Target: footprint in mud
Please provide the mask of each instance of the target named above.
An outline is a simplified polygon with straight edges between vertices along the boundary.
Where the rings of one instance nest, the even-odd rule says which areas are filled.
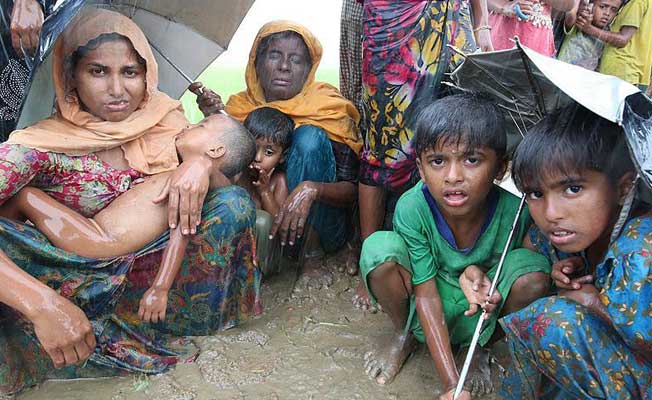
[[[219,389],[231,389],[246,385],[257,384],[264,383],[276,370],[280,361],[279,359],[255,360],[243,353],[237,360],[231,359],[224,354],[216,350],[206,350],[198,357],[197,362],[201,373],[205,381],[213,385]],[[231,348],[229,354],[236,355],[238,352],[236,348]]]

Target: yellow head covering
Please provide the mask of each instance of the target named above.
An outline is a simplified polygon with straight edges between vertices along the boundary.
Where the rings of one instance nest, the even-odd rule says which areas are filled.
[[[250,112],[264,106],[274,108],[290,116],[298,126],[305,125],[313,125],[324,129],[331,140],[346,144],[357,153],[361,150],[362,142],[357,127],[359,120],[359,114],[354,105],[343,97],[335,87],[323,82],[315,82],[315,74],[322,56],[322,46],[315,36],[306,28],[296,23],[288,21],[274,21],[264,25],[258,33],[251,50],[245,75],[247,90],[231,96],[226,106],[226,111],[235,118],[243,121]],[[300,93],[290,99],[267,102],[257,75],[255,65],[257,49],[262,39],[273,34],[285,31],[294,31],[302,37],[309,51],[312,62],[312,68]]]
[[[188,123],[182,112],[180,103],[158,90],[158,67],[146,38],[138,26],[125,16],[108,10],[93,9],[82,11],[58,39],[54,49],[52,74],[55,90],[57,111],[53,116],[25,129],[13,132],[7,142],[43,151],[63,153],[70,155],[84,155],[121,146],[130,167],[147,174],[153,174],[174,169],[179,163],[174,142],[174,138]],[[123,121],[117,122],[104,121],[82,109],[76,93],[70,87],[64,64],[67,57],[90,41],[105,33],[117,33],[129,39],[135,50],[146,62],[146,96],[139,108]]]

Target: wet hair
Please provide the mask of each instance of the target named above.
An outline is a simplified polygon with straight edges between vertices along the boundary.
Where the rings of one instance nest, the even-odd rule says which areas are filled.
[[[417,157],[421,156],[424,152],[439,146],[464,143],[468,152],[483,146],[494,150],[499,160],[505,157],[507,145],[504,117],[502,110],[488,96],[478,93],[466,92],[445,97],[437,100],[428,105],[418,113],[413,144]]]
[[[278,32],[265,37],[261,39],[256,50],[255,65],[257,69],[259,63],[262,59],[265,54],[273,41],[280,40],[288,39],[293,37],[299,39],[303,45],[307,58],[306,60],[310,66],[314,62],[311,58],[310,52],[302,36],[296,32],[288,30],[286,31]]]
[[[244,125],[249,131],[255,139],[263,138],[281,146],[284,151],[290,146],[292,139],[292,135],[295,125],[293,120],[287,115],[275,109],[268,107],[262,107],[251,112],[244,121]]]
[[[229,117],[224,117],[229,119],[229,122],[225,124],[225,130],[220,138],[227,150],[224,156],[225,157],[220,167],[221,172],[228,178],[232,178],[249,166],[254,161],[256,150],[256,144],[254,139],[250,132],[239,122]]]
[[[515,184],[520,191],[524,192],[541,187],[545,178],[557,174],[570,177],[587,170],[604,173],[613,185],[628,172],[635,170],[626,145],[624,132],[618,125],[598,116],[582,106],[574,103],[547,116],[530,130],[516,149],[513,161],[513,176]]]
[[[138,63],[146,69],[146,61],[133,47],[133,43],[125,36],[114,32],[112,33],[103,33],[91,40],[86,44],[79,47],[68,56],[66,58],[64,62],[64,69],[66,72],[66,77],[68,81],[73,80],[75,70],[80,60],[92,51],[98,49],[101,45],[109,42],[124,41],[129,44],[132,49],[136,54]]]

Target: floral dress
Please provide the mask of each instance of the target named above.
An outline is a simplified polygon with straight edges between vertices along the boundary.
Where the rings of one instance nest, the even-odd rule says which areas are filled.
[[[93,259],[81,257],[54,247],[34,226],[0,218],[0,247],[18,266],[79,306],[90,320],[97,340],[97,347],[85,365],[55,370],[48,356],[43,352],[28,321],[7,307],[0,306],[0,394],[14,393],[52,377],[62,378],[107,376],[126,371],[150,373],[160,373],[176,363],[192,359],[198,352],[190,343],[174,337],[190,335],[205,335],[229,328],[262,311],[260,300],[260,273],[254,262],[254,238],[255,207],[245,190],[234,185],[209,192],[205,201],[199,233],[191,238],[179,273],[169,293],[166,321],[152,324],[140,322],[137,315],[140,300],[155,278],[169,234],[165,234],[135,253],[109,259]],[[42,189],[67,206],[87,216],[92,216],[129,188],[142,175],[133,170],[117,171],[92,155],[76,157],[42,152],[4,143],[0,145],[0,204],[28,184]]]
[[[538,300],[529,306],[502,319],[513,361],[501,388],[501,397],[513,399],[549,399],[566,398],[589,399],[652,399],[652,216],[646,215],[629,221],[620,237],[612,244],[603,262],[597,266],[595,285],[600,292],[600,298],[610,318],[608,322],[579,304],[562,296],[554,296]],[[554,249],[535,226],[529,234],[537,250],[547,256],[552,262]],[[560,260],[569,256],[559,253]]]
[[[418,112],[437,98],[443,74],[448,70],[452,55],[446,45],[451,44],[466,51],[473,51],[476,47],[472,32],[468,2],[459,0],[431,1],[412,0],[400,1],[371,0],[364,1],[363,18],[363,46],[362,75],[364,115],[368,120],[362,125],[366,127],[360,169],[360,183],[372,186],[380,186],[393,192],[403,192],[416,183],[416,161],[411,142]]]

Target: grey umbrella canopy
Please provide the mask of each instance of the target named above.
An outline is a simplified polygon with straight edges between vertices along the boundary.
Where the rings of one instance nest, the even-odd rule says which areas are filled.
[[[153,51],[159,65],[159,89],[174,98],[180,98],[188,86],[188,79],[193,80],[227,48],[233,35],[255,0],[64,0],[44,23],[39,51],[35,61],[36,66],[32,72],[32,82],[23,105],[18,127],[24,127],[50,115],[52,111],[54,92],[50,76],[51,66],[50,51],[57,38],[71,19],[84,7],[102,7],[117,11],[131,18],[143,31],[152,46]]]

